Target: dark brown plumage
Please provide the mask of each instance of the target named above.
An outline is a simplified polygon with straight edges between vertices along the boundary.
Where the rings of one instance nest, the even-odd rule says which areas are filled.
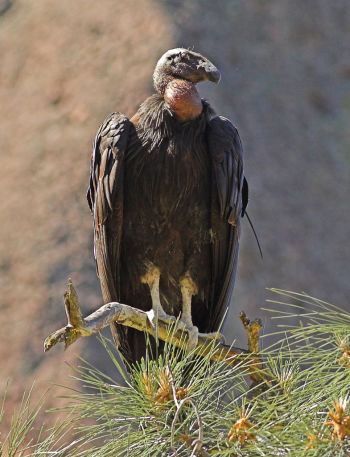
[[[88,199],[94,218],[95,255],[104,302],[116,300],[148,311],[159,302],[167,314],[177,316],[182,312],[185,323],[190,326],[189,310],[194,324],[202,332],[212,332],[217,330],[230,303],[234,285],[238,256],[240,220],[245,208],[247,198],[242,198],[243,177],[242,146],[237,131],[228,119],[216,115],[207,102],[200,99],[195,87],[196,83],[203,80],[218,82],[220,75],[217,69],[201,55],[185,49],[173,49],[164,54],[157,64],[154,74],[154,85],[158,93],[148,98],[130,121],[121,113],[113,113],[100,127],[94,142]],[[113,331],[120,351],[129,364],[138,360],[145,354],[145,338],[143,333],[116,325]]]

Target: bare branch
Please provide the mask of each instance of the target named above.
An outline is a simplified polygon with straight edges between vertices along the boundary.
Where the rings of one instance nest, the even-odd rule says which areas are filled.
[[[77,295],[72,283],[71,278],[68,281],[68,291],[64,295],[64,301],[67,318],[69,326],[76,328],[83,327],[84,325],[84,320],[79,306],[78,299]]]
[[[243,325],[247,335],[248,339],[248,348],[249,352],[252,356],[254,361],[253,365],[255,369],[250,371],[249,374],[250,377],[254,383],[260,383],[263,379],[261,375],[263,368],[263,363],[261,359],[258,355],[259,351],[259,332],[262,327],[261,319],[255,319],[254,321],[250,321],[246,316],[245,312],[241,311],[239,315],[241,321]]]
[[[185,404],[191,404],[195,412],[197,419],[199,437],[191,443],[193,449],[190,457],[194,457],[196,450],[201,448],[203,439],[203,427],[201,418],[199,412],[198,408],[195,402],[190,396],[180,401],[181,402],[177,406],[177,410],[175,414],[172,422],[171,431],[171,447],[176,457],[179,456],[177,451],[175,447],[175,426],[178,419],[179,415]]]
[[[157,336],[161,340],[170,342],[174,345],[184,347],[188,340],[187,332],[179,329],[170,332],[168,322],[158,318],[156,330],[150,322],[146,312],[130,306],[116,302],[107,303],[88,316],[83,319],[76,293],[71,280],[69,280],[68,289],[64,296],[65,307],[68,321],[68,325],[51,334],[45,339],[44,346],[45,353],[58,343],[63,342],[66,348],[72,344],[81,337],[86,337],[98,332],[113,322],[147,332],[153,336]],[[263,371],[261,359],[257,356],[258,348],[258,341],[259,321],[250,323],[243,312],[241,319],[248,335],[249,351],[243,349],[225,345],[216,340],[214,349],[212,340],[200,335],[195,353],[202,356],[209,354],[212,360],[221,361],[232,366],[242,363],[244,368],[255,382],[268,382],[269,376]],[[243,364],[248,360],[250,364]]]

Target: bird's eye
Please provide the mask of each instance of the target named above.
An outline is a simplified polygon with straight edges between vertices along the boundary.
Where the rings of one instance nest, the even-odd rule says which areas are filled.
[[[172,56],[168,56],[167,59],[169,61],[171,61],[173,57]]]

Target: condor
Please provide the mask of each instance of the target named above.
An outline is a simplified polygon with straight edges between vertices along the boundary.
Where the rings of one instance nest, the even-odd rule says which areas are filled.
[[[95,256],[104,302],[119,301],[147,311],[154,324],[157,316],[180,316],[180,322],[188,331],[194,346],[199,332],[217,332],[230,303],[236,275],[239,245],[240,221],[245,212],[248,196],[243,171],[242,147],[237,130],[228,119],[216,115],[212,108],[198,94],[195,84],[206,80],[219,83],[220,73],[210,61],[198,53],[186,49],[178,48],[167,51],[156,64],[153,79],[156,93],[144,101],[137,112],[130,120],[123,114],[116,112],[109,116],[99,129],[94,144],[87,198],[94,220],[94,236]],[[138,361],[146,354],[145,335],[141,332],[114,324],[112,331],[120,351],[128,364]]]

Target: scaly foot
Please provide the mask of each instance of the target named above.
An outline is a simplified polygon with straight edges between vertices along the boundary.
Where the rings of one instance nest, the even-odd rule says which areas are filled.
[[[192,322],[188,322],[181,318],[178,322],[178,328],[183,331],[187,333],[188,340],[187,345],[187,351],[190,352],[194,350],[197,347],[198,343],[199,332],[198,327],[194,326]]]
[[[207,339],[214,340],[218,340],[221,344],[225,345],[226,343],[226,341],[224,335],[218,332],[212,332],[210,333],[199,333],[199,336],[203,337]]]
[[[186,322],[182,319],[178,322],[178,327],[182,330],[187,332],[188,336],[188,352],[192,351],[197,347],[199,336],[210,340],[216,340],[222,344],[226,344],[224,335],[218,332],[204,333],[199,332],[198,328],[191,323]]]

